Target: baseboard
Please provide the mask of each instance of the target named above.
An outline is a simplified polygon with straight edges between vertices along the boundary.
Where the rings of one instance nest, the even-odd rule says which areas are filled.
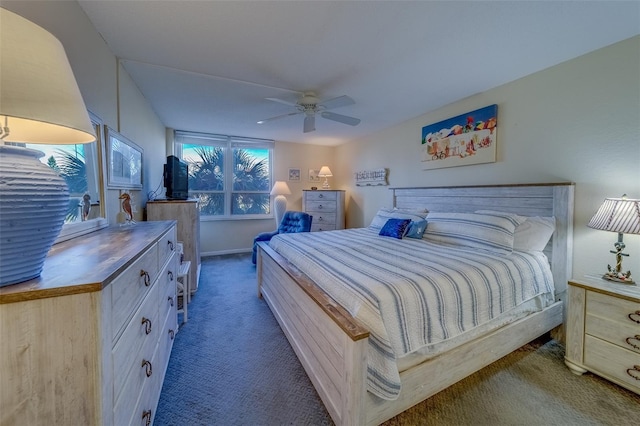
[[[208,257],[224,255],[233,254],[241,254],[248,253],[248,254],[252,253],[252,248],[242,248],[238,249],[226,250],[217,251],[205,252],[201,252],[201,258]]]

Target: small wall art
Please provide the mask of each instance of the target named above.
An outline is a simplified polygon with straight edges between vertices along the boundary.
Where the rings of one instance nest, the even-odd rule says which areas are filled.
[[[355,176],[356,186],[381,186],[388,185],[387,178],[387,168],[379,168],[375,169],[355,172],[354,174]]]
[[[320,177],[318,176],[319,172],[319,169],[309,169],[309,174],[308,174],[310,183],[311,182],[318,182],[320,181]]]
[[[108,183],[108,188],[138,189],[142,189],[142,171],[143,149],[122,135],[105,125],[105,132],[107,151]]]
[[[288,175],[288,180],[291,181],[300,181],[301,176],[301,172],[299,168],[289,168]]]
[[[497,106],[495,104],[423,127],[422,132],[422,161],[424,169],[432,169],[496,162]]]

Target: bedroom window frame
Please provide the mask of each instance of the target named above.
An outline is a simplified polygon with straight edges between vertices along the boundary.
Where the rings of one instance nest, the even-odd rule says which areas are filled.
[[[219,134],[214,134],[174,130],[174,155],[184,161],[183,145],[198,145],[208,147],[218,147],[222,149],[223,157],[223,168],[222,172],[223,190],[196,190],[189,187],[189,196],[195,198],[197,193],[222,194],[224,206],[223,214],[213,215],[203,213],[200,204],[200,218],[204,221],[262,219],[273,218],[273,213],[270,202],[270,190],[273,183],[273,153],[275,142],[271,140]],[[234,190],[234,149],[244,149],[266,150],[268,167],[268,181],[264,190]],[[262,214],[238,213],[231,211],[234,204],[234,196],[247,193],[264,195],[268,201],[266,205],[266,213]]]

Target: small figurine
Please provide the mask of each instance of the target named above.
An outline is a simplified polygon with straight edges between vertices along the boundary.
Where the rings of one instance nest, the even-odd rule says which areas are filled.
[[[91,207],[91,203],[90,202],[91,198],[89,194],[85,193],[81,204],[82,208],[82,221],[86,221],[88,219]]]
[[[126,223],[131,223],[131,224],[135,223],[135,220],[133,219],[133,215],[131,203],[131,198],[129,194],[125,192],[121,195],[120,195],[119,199],[122,199],[122,208],[124,212],[127,217],[126,219]]]

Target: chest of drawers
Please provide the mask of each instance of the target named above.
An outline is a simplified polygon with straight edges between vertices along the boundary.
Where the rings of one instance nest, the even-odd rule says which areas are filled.
[[[303,190],[303,198],[302,207],[303,211],[313,216],[311,231],[324,231],[329,230],[344,229],[345,224],[344,211],[344,202],[345,192],[340,190]]]
[[[109,228],[56,245],[47,258],[41,278],[0,289],[0,333],[3,343],[0,348],[0,425],[15,425],[83,424],[92,425],[147,425],[152,424],[177,326],[176,280],[178,264],[175,221],[137,223],[133,226]]]
[[[570,280],[568,292],[567,346],[565,362],[572,372],[579,374],[590,371],[634,392],[640,394],[640,289],[635,286],[605,281],[598,277]]]

